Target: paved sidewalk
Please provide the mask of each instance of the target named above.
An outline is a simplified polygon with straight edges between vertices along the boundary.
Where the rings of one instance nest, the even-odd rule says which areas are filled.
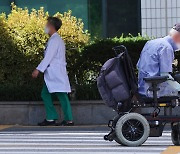
[[[13,125],[0,125],[0,130],[3,130],[7,128],[13,127]]]

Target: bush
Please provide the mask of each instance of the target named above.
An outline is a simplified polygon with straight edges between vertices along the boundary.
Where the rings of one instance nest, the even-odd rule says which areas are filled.
[[[176,58],[178,63],[176,68],[174,69],[177,70],[178,74],[179,73],[180,67],[180,51],[176,51],[178,52],[175,52],[175,58]]]
[[[32,80],[31,75],[33,70],[39,63],[43,57],[44,54],[43,51],[49,35],[44,34],[44,28],[48,14],[46,11],[45,13],[42,7],[38,10],[33,9],[30,12],[26,7],[25,9],[19,8],[16,5],[12,4],[12,12],[8,15],[4,14],[0,14],[0,73],[0,91],[1,93],[0,100],[24,100],[31,99],[29,100],[39,99],[39,97],[35,96],[40,94],[41,85],[43,81],[41,76],[38,80]],[[63,24],[61,28],[58,32],[64,40],[66,44],[67,52],[67,57],[68,69],[71,83],[75,83],[75,79],[76,69],[75,64],[77,60],[80,55],[80,48],[89,42],[89,36],[88,32],[83,30],[84,26],[82,21],[73,16],[71,10],[62,14],[57,12],[54,16],[61,18]],[[33,93],[37,91],[37,94]]]
[[[126,46],[129,54],[131,58],[135,69],[136,69],[136,65],[143,47],[144,47],[145,43],[151,38],[146,37],[142,37],[140,35],[136,37],[130,36],[124,38],[123,36],[119,38],[105,39],[96,40],[83,48],[81,53],[81,57],[78,62],[79,62],[79,76],[76,78],[78,79],[77,98],[79,99],[83,98],[84,99],[99,99],[101,98],[98,91],[96,84],[96,79],[103,64],[109,59],[114,57],[115,55],[114,51],[111,49],[115,46],[122,45]],[[180,60],[180,52],[176,52],[175,55],[176,59]],[[176,70],[180,70],[180,63],[179,61],[177,68],[174,69]]]
[[[43,82],[42,76],[37,80],[31,80],[31,73],[41,60],[43,57],[43,52],[48,36],[44,32],[44,27],[48,14],[41,8],[38,10],[33,9],[30,13],[28,9],[17,8],[13,3],[11,12],[7,17],[4,13],[0,15],[0,91],[0,100],[21,101],[40,100],[40,93]],[[71,10],[62,14],[57,12],[55,15],[62,20],[63,24],[62,28],[58,32],[65,41],[67,50],[67,59],[69,75],[71,83],[75,86],[76,92],[76,98],[80,100],[87,100],[100,99],[100,98],[96,84],[96,79],[99,73],[101,66],[109,59],[115,56],[114,52],[112,51],[112,47],[123,44],[127,47],[134,66],[135,67],[141,51],[144,45],[149,38],[140,36],[134,37],[130,35],[127,37],[99,39],[93,41],[89,43],[89,36],[88,32],[83,30],[83,23],[81,20],[76,18],[71,15]],[[176,57],[180,57],[179,52]]]
[[[88,99],[92,100],[95,99],[99,99],[101,98],[98,91],[96,84],[96,79],[102,66],[108,59],[112,58],[116,55],[115,54],[111,49],[115,46],[121,45],[125,45],[127,48],[130,55],[131,56],[134,67],[136,67],[136,64],[139,58],[140,52],[141,52],[144,45],[149,39],[148,37],[141,37],[140,35],[136,37],[130,36],[124,38],[123,36],[119,38],[111,38],[96,40],[94,41],[90,44],[86,46],[82,49],[81,56],[78,61],[77,64],[78,65],[77,78],[76,92],[77,94],[76,95],[77,99]]]
[[[109,39],[111,38],[96,40],[90,44],[84,47],[81,53],[81,56],[79,60],[79,64],[80,68],[78,74],[79,72],[78,80],[79,78],[78,82],[79,84],[84,83],[88,83],[86,84],[92,83],[94,82],[100,70],[100,69],[105,62],[106,61],[111,58],[115,56],[115,54],[113,50],[112,49],[114,46],[123,45],[127,47],[130,57],[132,57],[132,61],[135,68],[138,60],[140,53],[144,45],[147,41],[150,38],[145,37],[141,37],[140,35],[136,37],[130,36],[124,38],[123,36],[119,38],[115,38]]]

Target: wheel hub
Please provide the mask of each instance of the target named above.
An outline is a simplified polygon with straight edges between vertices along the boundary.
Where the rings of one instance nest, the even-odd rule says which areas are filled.
[[[138,140],[143,136],[144,132],[144,128],[141,122],[135,119],[129,119],[131,120],[127,120],[122,127],[122,133],[125,138],[130,141],[136,141]]]

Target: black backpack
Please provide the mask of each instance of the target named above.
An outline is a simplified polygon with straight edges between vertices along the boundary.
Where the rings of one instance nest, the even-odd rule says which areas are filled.
[[[137,81],[134,71],[132,63],[127,51],[126,47],[122,46],[118,46],[113,48],[117,56],[105,62],[101,69],[99,77],[97,79],[97,84],[99,92],[102,98],[109,107],[111,107],[116,110],[119,106],[124,110],[128,110],[130,107],[130,100],[134,94],[136,94],[138,90]],[[121,52],[118,55],[117,52]]]

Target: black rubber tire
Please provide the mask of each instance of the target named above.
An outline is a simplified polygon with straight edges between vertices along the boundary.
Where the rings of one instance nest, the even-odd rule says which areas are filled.
[[[123,145],[121,141],[120,141],[117,137],[113,139],[117,142],[115,143],[117,143],[121,145]]]
[[[113,122],[113,128],[117,127],[116,126],[117,121],[118,121],[121,116],[119,115],[118,115],[114,117]]]
[[[172,126],[171,137],[173,144],[177,146],[180,146],[180,123],[178,123]]]
[[[123,145],[133,147],[142,145],[147,139],[149,137],[150,131],[150,127],[148,122],[145,117],[137,113],[130,113],[123,115],[117,122],[115,129],[117,139],[115,140],[119,141],[117,142]],[[129,138],[125,135],[130,134],[130,137],[135,138],[133,137],[137,137],[137,139],[132,140],[130,139],[126,139]],[[125,132],[128,134],[123,134]],[[136,123],[138,124],[136,127]]]

